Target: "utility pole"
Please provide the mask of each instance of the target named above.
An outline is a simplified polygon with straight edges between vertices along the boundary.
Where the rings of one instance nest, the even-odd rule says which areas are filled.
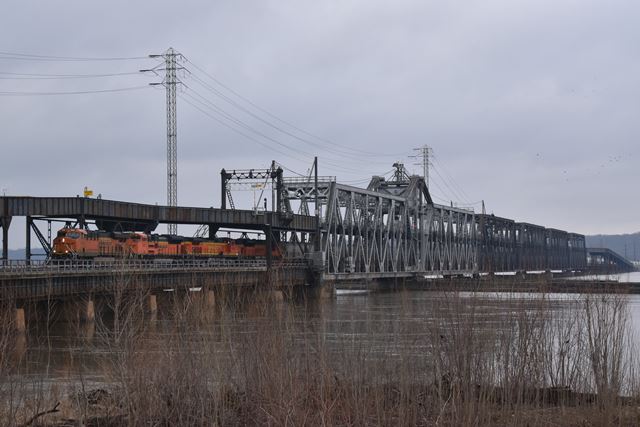
[[[429,173],[430,159],[432,155],[432,148],[427,145],[422,145],[424,146],[418,148],[414,148],[414,152],[415,151],[419,152],[415,155],[409,157],[416,158],[420,158],[421,162],[414,164],[417,165],[421,165],[423,168],[423,175],[427,188],[429,188]]]
[[[177,110],[176,106],[177,96],[177,85],[182,83],[177,76],[179,70],[185,69],[177,64],[184,60],[184,56],[177,52],[173,48],[169,48],[165,53],[149,55],[150,58],[160,58],[164,59],[164,68],[158,68],[161,66],[146,70],[139,70],[142,72],[152,72],[157,75],[157,71],[165,71],[165,75],[162,82],[149,83],[152,85],[161,85],[165,87],[166,91],[166,112],[167,134],[167,205],[171,207],[177,206]],[[177,234],[177,224],[168,224],[168,233],[173,235]]]

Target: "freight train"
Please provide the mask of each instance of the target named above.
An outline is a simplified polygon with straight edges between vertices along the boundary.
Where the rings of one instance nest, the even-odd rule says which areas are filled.
[[[86,259],[109,258],[198,258],[207,257],[258,258],[267,256],[266,241],[245,239],[206,239],[148,234],[136,232],[115,232],[93,231],[77,228],[65,227],[59,231],[53,242],[53,258],[82,258]],[[282,254],[277,244],[272,250],[272,256],[279,259]]]

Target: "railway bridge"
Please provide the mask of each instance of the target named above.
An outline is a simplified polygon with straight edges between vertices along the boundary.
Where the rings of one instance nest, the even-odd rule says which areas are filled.
[[[232,277],[242,271],[257,283],[265,283],[264,271],[287,271],[288,283],[298,286],[357,280],[392,280],[430,275],[469,275],[510,271],[581,271],[587,268],[587,254],[583,235],[523,222],[462,208],[434,203],[423,178],[408,175],[400,163],[394,175],[390,180],[375,175],[365,189],[346,185],[329,176],[283,178],[281,168],[222,171],[221,208],[171,207],[83,197],[0,197],[0,223],[2,230],[3,261],[0,265],[0,298],[19,295],[36,298],[46,292],[69,293],[103,291],[108,275],[131,271],[158,283],[168,280],[181,280],[185,274]],[[285,257],[281,260],[271,260],[271,250],[261,264],[221,264],[193,265],[176,261],[168,265],[149,264],[127,265],[125,269],[117,263],[92,267],[76,264],[61,268],[54,263],[37,263],[32,260],[31,237],[33,233],[47,254],[51,251],[52,229],[59,220],[81,228],[90,224],[102,230],[152,232],[160,224],[188,224],[200,226],[196,235],[213,238],[222,229],[241,231],[251,230],[261,232],[269,248],[278,245]],[[272,211],[234,209],[232,186],[251,181],[271,182]],[[8,261],[9,231],[13,218],[25,217],[26,257],[20,264]],[[83,277],[88,279],[84,288],[76,282]]]
[[[359,188],[338,183],[334,177],[284,179],[280,190],[286,211],[292,214],[296,203],[298,212],[317,212],[319,220],[319,239],[315,244],[325,280],[339,281],[343,280],[410,277],[435,274],[450,275],[489,273],[512,271],[536,271],[559,270],[581,271],[587,267],[584,235],[522,222],[461,208],[434,203],[423,178],[419,176],[409,176],[401,165],[397,165],[396,173],[391,180],[374,176],[366,188]]]

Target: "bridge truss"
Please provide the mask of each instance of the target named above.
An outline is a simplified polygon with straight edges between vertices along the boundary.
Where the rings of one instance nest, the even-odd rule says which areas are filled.
[[[411,176],[403,186],[394,181],[386,182],[380,177],[375,177],[367,190],[337,183],[333,177],[320,177],[316,191],[313,180],[304,178],[284,179],[283,186],[285,205],[290,209],[298,202],[298,212],[310,212],[309,203],[314,200],[317,192],[321,221],[321,250],[324,260],[325,272],[329,274],[378,273],[400,274],[433,271],[452,273],[470,272],[476,270],[477,258],[475,216],[473,211],[426,203],[431,200],[423,181]]]
[[[400,164],[396,164],[397,172],[389,182],[382,177],[373,177],[366,189],[340,184],[332,177],[319,177],[317,185],[310,177],[284,178],[281,187],[283,206],[288,212],[306,214],[315,211],[308,206],[318,197],[320,221],[320,254],[325,275],[376,277],[424,274],[468,274],[486,272],[585,269],[586,263],[585,236],[485,214],[476,214],[471,210],[434,204],[422,176],[407,176]]]

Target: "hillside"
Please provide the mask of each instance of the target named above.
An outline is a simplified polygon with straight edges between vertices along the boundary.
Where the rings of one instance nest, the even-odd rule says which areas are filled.
[[[25,249],[10,249],[8,254],[8,258],[11,259],[24,259],[25,257]],[[42,254],[43,256],[44,252],[41,248],[34,248],[32,254],[35,258],[36,259],[43,259]],[[0,247],[0,251],[1,253],[1,249]]]
[[[601,247],[608,248],[616,252],[630,260],[640,261],[640,232],[631,234],[613,235],[600,235],[586,236],[586,241],[587,247]]]

